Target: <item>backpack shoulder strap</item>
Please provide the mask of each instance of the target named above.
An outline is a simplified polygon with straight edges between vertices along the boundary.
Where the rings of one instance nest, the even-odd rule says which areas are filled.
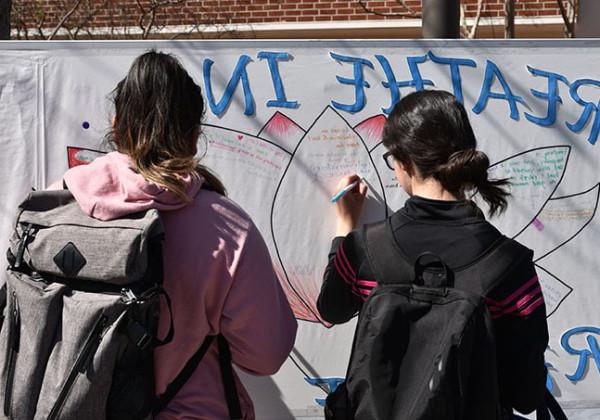
[[[191,377],[205,355],[216,336],[208,336],[207,336],[200,347],[188,361],[173,381],[169,383],[164,393],[156,397],[153,409],[153,414],[155,415],[162,411],[176,395]],[[219,359],[219,363],[221,372],[221,376],[225,390],[225,395],[230,419],[236,420],[242,418],[241,408],[235,382],[231,360],[231,356],[228,344],[225,338],[221,335],[217,336]]]
[[[487,252],[467,267],[463,268],[459,268],[455,270],[456,276],[463,278],[475,278],[482,282],[476,292],[485,296],[491,289],[492,290],[508,271],[513,266],[517,265],[526,258],[530,258],[533,252],[515,240],[502,236],[491,246]],[[465,285],[468,290],[470,285]]]
[[[568,420],[566,415],[557,401],[550,391],[546,388],[545,392],[544,401],[544,406],[536,411],[536,420],[550,420],[550,414],[552,414],[552,418],[556,420]]]
[[[388,219],[371,225],[366,225],[363,232],[365,240],[367,257],[376,277],[377,282],[381,284],[392,283],[411,283],[414,276],[414,267],[408,262],[407,258],[401,250],[396,242]]]
[[[233,372],[230,349],[227,341],[223,335],[219,335],[217,338],[219,351],[219,361],[222,379],[224,387],[225,395],[230,417],[233,420],[241,420],[243,416],[242,415],[240,403],[235,383]]]
[[[175,378],[173,381],[168,384],[163,394],[157,396],[154,404],[153,413],[157,414],[165,408],[189,379],[192,375],[208,350],[213,341],[215,336],[208,335],[198,349],[186,363],[183,368]]]

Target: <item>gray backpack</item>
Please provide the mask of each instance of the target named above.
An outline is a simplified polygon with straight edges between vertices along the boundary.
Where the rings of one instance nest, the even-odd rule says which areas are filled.
[[[163,227],[157,211],[151,210],[110,221],[99,221],[84,214],[68,190],[33,192],[21,205],[7,255],[9,264],[1,293],[0,306],[4,315],[0,318],[0,418],[20,420],[39,419],[141,419],[151,416],[154,404],[153,348],[172,340],[173,324],[164,340],[156,338],[160,298],[165,299],[170,311],[170,302],[162,287],[162,257]]]

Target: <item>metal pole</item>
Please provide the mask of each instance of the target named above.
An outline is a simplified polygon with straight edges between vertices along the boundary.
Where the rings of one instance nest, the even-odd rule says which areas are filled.
[[[460,38],[460,0],[422,0],[422,32],[423,38]]]
[[[10,18],[11,4],[11,0],[0,0],[0,40],[6,40],[10,39]]]
[[[505,38],[515,38],[515,0],[505,0]]]

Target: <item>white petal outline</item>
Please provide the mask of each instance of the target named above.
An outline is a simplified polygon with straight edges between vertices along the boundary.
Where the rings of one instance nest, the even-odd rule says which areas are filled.
[[[548,287],[551,286],[548,282],[554,282],[559,284],[563,286],[568,289],[568,292],[561,296],[559,301],[555,303],[553,309],[545,315],[548,318],[556,312],[561,305],[572,292],[573,288],[564,282],[554,275],[549,271],[537,263],[535,265],[542,288],[542,293],[545,294],[545,299],[547,303],[549,294]]]
[[[561,172],[559,178],[553,188],[546,193],[543,203],[539,205],[533,216],[524,223],[520,229],[515,233],[510,233],[506,235],[514,238],[523,232],[537,217],[555,192],[562,181],[568,164],[571,150],[571,146],[567,145],[555,145],[553,146],[546,146],[529,149],[508,157],[491,165],[489,169],[491,171],[503,164],[522,157],[528,154],[543,150],[561,149],[566,149],[566,154]],[[514,196],[508,199],[508,207],[505,213],[490,220],[493,225],[501,225],[506,224],[510,227],[502,227],[500,230],[504,233],[509,231],[511,225],[514,225],[514,211],[515,205],[519,202],[514,200]],[[483,200],[477,195],[476,200],[479,204]],[[509,220],[510,222],[503,223],[503,220]],[[515,229],[519,229],[518,225]]]
[[[545,211],[550,211],[549,206],[556,202],[563,200],[568,200],[580,197],[585,198],[584,195],[591,194],[593,198],[594,189],[595,191],[595,202],[593,210],[591,214],[587,216],[585,222],[580,226],[569,236],[562,240],[557,244],[552,246],[551,248],[540,255],[536,255],[534,261],[536,262],[546,257],[556,251],[579,235],[592,221],[596,213],[600,198],[600,184],[597,184],[592,187],[579,193],[563,196],[550,198],[546,203],[536,218],[519,234],[514,238],[517,239],[525,245],[533,249],[536,251],[534,244],[529,244],[527,240],[527,236],[529,232],[537,230],[536,225],[538,220],[539,221],[544,224],[544,233],[547,229],[547,227],[552,225],[549,223],[544,223],[543,215]]]
[[[316,301],[312,305],[305,300],[291,280],[282,258],[282,253],[276,239],[275,226],[275,209],[277,198],[280,192],[281,187],[287,175],[292,163],[296,162],[294,158],[302,144],[317,123],[319,123],[326,113],[334,113],[337,119],[356,135],[364,149],[373,169],[379,185],[369,186],[372,193],[377,191],[377,186],[381,191],[383,196],[380,201],[385,205],[385,198],[379,173],[367,146],[364,140],[340,113],[332,107],[328,105],[323,110],[313,121],[311,125],[306,130],[304,135],[292,153],[289,162],[282,175],[276,190],[275,196],[271,210],[271,232],[276,251],[278,261],[283,270],[287,283],[307,309],[314,315],[315,319],[301,319],[308,322],[318,322],[327,327],[331,327],[328,324],[321,320],[320,315],[311,307],[316,307]],[[302,162],[298,160],[297,164],[303,167],[310,172],[306,165],[303,166]]]

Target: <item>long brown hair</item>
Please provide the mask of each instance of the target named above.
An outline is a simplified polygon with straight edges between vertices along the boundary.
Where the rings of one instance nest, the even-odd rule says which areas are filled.
[[[201,89],[193,80],[175,57],[152,50],[141,55],[134,60],[126,77],[118,83],[112,94],[115,107],[115,122],[106,139],[115,146],[116,150],[129,156],[132,160],[138,172],[146,179],[164,187],[186,202],[190,202],[192,198],[187,195],[183,177],[199,174],[212,189],[225,195],[225,188],[218,178],[205,167],[201,165],[197,156],[197,137],[201,131],[201,123],[204,112],[204,102]]]

